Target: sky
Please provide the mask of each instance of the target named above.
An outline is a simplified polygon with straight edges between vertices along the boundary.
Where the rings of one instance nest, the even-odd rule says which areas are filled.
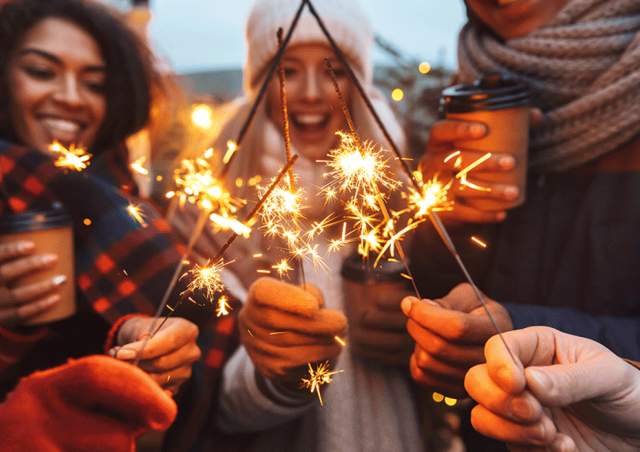
[[[150,26],[150,33],[156,49],[168,59],[178,73],[183,73],[241,67],[245,56],[244,25],[253,0],[149,0],[153,16]],[[359,0],[369,16],[375,33],[410,57],[435,65],[442,64],[451,68],[455,67],[455,44],[458,33],[464,21],[464,10],[462,0]],[[384,53],[377,51],[374,55],[374,62],[384,62],[386,58]]]

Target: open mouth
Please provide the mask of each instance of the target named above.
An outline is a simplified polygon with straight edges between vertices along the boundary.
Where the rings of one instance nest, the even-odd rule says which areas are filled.
[[[330,121],[331,115],[329,114],[301,114],[291,114],[290,117],[291,124],[295,127],[297,131],[304,133],[316,133],[324,131]]]
[[[41,123],[45,128],[53,140],[56,140],[63,143],[74,143],[79,144],[78,141],[81,133],[85,128],[85,124],[78,121],[71,120],[58,117],[46,116],[41,119]]]

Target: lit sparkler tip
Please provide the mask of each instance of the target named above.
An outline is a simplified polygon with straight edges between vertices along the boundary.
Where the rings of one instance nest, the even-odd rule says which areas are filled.
[[[314,370],[310,362],[308,365],[309,369],[309,378],[303,378],[302,381],[301,388],[309,388],[312,393],[317,392],[321,405],[323,405],[320,390],[321,385],[330,383],[332,380],[332,375],[342,372],[345,370],[329,371],[329,361],[317,365],[316,369]]]
[[[195,264],[193,269],[188,272],[195,276],[193,280],[188,284],[187,291],[193,292],[194,290],[199,289],[205,290],[205,297],[209,302],[213,302],[216,293],[223,291],[224,286],[221,279],[220,272],[225,265],[221,259],[215,263],[210,261],[203,267],[201,267],[197,264]]]
[[[86,152],[84,148],[77,147],[73,144],[67,149],[55,140],[49,147],[49,151],[60,154],[59,159],[55,162],[55,166],[73,169],[80,171],[86,168],[90,164],[89,159],[93,156]]]
[[[130,216],[140,223],[142,227],[146,227],[147,225],[143,217],[142,211],[141,210],[139,206],[136,206],[132,204],[129,204],[128,208],[127,206],[127,211],[129,212]]]

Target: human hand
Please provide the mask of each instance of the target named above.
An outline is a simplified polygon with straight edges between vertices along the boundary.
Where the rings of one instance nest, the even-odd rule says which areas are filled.
[[[307,285],[305,289],[269,277],[262,277],[251,286],[247,300],[239,313],[240,338],[257,370],[264,376],[280,382],[298,382],[308,372],[308,363],[322,362],[335,357],[341,352],[342,346],[336,342],[335,336],[344,337],[347,326],[346,317],[339,311],[325,309],[321,292],[313,286]]]
[[[159,386],[176,394],[183,383],[190,378],[193,363],[200,358],[201,352],[196,343],[199,331],[197,326],[188,320],[180,318],[168,318],[160,330],[155,333],[146,343],[138,364]],[[109,350],[109,355],[118,359],[128,361],[133,361],[143,346],[154,319],[146,317],[135,317],[125,321],[119,329],[116,338],[116,345]]]
[[[461,398],[467,396],[463,385],[465,375],[470,367],[484,362],[483,350],[485,342],[496,333],[494,326],[471,286],[467,282],[457,286],[444,298],[436,300],[419,300],[414,297],[407,297],[402,302],[402,310],[409,318],[406,329],[416,342],[415,349],[410,361],[411,374],[415,381],[447,396]],[[502,332],[513,329],[513,324],[509,314],[503,306],[484,296],[485,302],[495,321]]]
[[[43,452],[48,451],[103,452],[131,452],[135,447],[134,439],[148,429],[165,430],[170,426],[177,413],[176,403],[151,378],[138,368],[105,356],[89,356],[46,371],[37,372],[23,379],[0,406],[0,435],[4,452]]]
[[[448,224],[459,222],[485,223],[502,221],[506,216],[506,210],[486,210],[474,206],[472,201],[481,200],[506,201],[507,202],[516,200],[520,194],[517,186],[496,182],[489,182],[490,177],[485,177],[489,173],[507,173],[516,170],[516,159],[513,154],[499,153],[492,153],[490,157],[469,172],[465,179],[480,190],[461,183],[461,179],[455,177],[459,172],[486,155],[486,151],[474,150],[474,141],[486,137],[490,132],[486,124],[479,122],[466,121],[458,119],[444,119],[437,122],[432,126],[426,147],[427,151],[419,163],[419,169],[425,182],[435,177],[444,183],[453,182],[448,191],[449,198],[455,202],[451,210],[439,212],[441,219]],[[542,112],[534,107],[530,112],[530,126],[535,127],[542,119]],[[450,158],[455,153],[454,157]]]
[[[640,419],[637,414],[640,403],[640,372],[600,344],[590,340],[566,334],[547,327],[533,327],[506,333],[502,336],[517,361],[515,363],[498,336],[492,337],[485,345],[486,363],[470,369],[465,379],[465,386],[470,396],[480,403],[471,412],[472,426],[481,433],[506,442],[509,449],[515,452],[535,451],[562,452],[582,451],[615,452],[636,451],[640,449]]]
[[[63,274],[34,283],[20,283],[20,278],[49,269],[57,263],[57,256],[53,254],[33,255],[35,247],[34,243],[29,241],[18,241],[0,244],[0,327],[10,327],[23,324],[33,317],[51,308],[60,301],[61,297],[55,290],[67,281]]]
[[[414,350],[415,343],[407,330],[407,318],[400,307],[402,298],[410,295],[410,291],[398,290],[397,285],[376,284],[372,286],[367,284],[363,287],[373,289],[356,297],[349,297],[348,292],[344,292],[348,298],[345,302],[346,313],[349,320],[349,337],[350,347],[352,352],[384,365],[407,366]]]

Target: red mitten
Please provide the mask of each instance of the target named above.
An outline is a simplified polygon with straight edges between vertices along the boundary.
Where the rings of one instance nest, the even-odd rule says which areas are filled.
[[[131,452],[135,450],[135,438],[148,429],[163,430],[169,427],[177,413],[176,403],[145,372],[130,364],[105,356],[89,356],[46,371],[37,372],[23,379],[0,407],[0,437],[2,441],[2,450],[8,452],[120,452]]]

